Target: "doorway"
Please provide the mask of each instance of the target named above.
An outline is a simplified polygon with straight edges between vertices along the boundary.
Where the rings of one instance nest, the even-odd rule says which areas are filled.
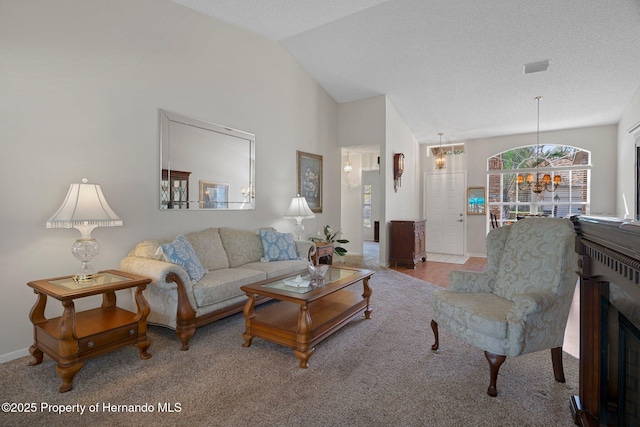
[[[364,170],[362,173],[362,233],[364,243],[365,241],[379,242],[380,220],[382,215],[381,184],[380,185],[381,178],[379,171],[375,170]]]
[[[429,173],[425,175],[425,193],[424,197],[425,203],[426,233],[425,239],[427,252],[432,253],[459,255],[464,255],[465,227],[465,201],[466,177],[465,172],[455,172],[451,173]]]

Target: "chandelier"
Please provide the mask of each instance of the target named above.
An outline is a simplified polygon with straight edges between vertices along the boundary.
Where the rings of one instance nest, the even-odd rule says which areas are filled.
[[[537,194],[541,193],[545,190],[550,192],[556,190],[562,179],[560,175],[555,175],[552,182],[550,174],[544,174],[541,180],[539,171],[540,157],[539,159],[540,151],[539,136],[540,118],[539,109],[541,96],[534,97],[537,101],[537,130],[536,137],[537,139],[535,164],[536,170],[535,182],[534,179],[533,174],[530,173],[525,177],[519,174],[517,178],[517,183],[521,191],[526,191],[531,190]],[[550,184],[552,184],[552,188],[550,189]]]
[[[440,146],[438,154],[435,160],[437,169],[445,169],[446,165],[446,159],[443,152],[442,147],[442,137],[443,133],[442,132],[438,133],[438,134],[440,138]]]

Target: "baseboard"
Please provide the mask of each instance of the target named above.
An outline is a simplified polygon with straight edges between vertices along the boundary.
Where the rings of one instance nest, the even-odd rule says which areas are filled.
[[[469,258],[464,255],[459,255],[445,254],[439,253],[427,252],[426,257],[428,261],[434,262],[449,263],[462,265],[466,263]]]
[[[0,356],[0,364],[26,356],[30,354],[27,347],[23,349],[17,350],[12,352],[1,355]]]
[[[472,257],[483,258],[487,258],[487,254],[485,253],[478,254],[470,253],[465,253],[465,256]]]

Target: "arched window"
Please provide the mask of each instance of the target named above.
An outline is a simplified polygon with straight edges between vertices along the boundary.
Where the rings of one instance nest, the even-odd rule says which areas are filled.
[[[511,222],[528,215],[538,215],[552,217],[564,217],[572,215],[588,214],[590,198],[589,191],[591,165],[590,160],[590,152],[576,147],[557,145],[533,145],[520,147],[503,152],[489,158],[487,166],[488,212],[495,215],[499,225]],[[563,179],[555,190],[549,184],[549,190],[536,193],[516,181],[519,174],[525,176],[530,173],[535,177],[538,172],[541,180],[544,174],[550,174],[552,178],[558,175]]]

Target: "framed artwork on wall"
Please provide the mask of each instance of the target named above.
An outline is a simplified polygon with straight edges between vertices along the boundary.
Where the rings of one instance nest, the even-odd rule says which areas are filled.
[[[200,192],[199,193],[199,200],[200,208],[227,209],[229,206],[229,184],[205,181],[199,181]]]
[[[323,164],[323,157],[319,155],[297,151],[297,192],[301,196],[305,198],[311,210],[315,213],[322,213],[322,184],[323,178],[322,174]]]
[[[485,215],[485,187],[468,187],[467,214],[472,215]]]

